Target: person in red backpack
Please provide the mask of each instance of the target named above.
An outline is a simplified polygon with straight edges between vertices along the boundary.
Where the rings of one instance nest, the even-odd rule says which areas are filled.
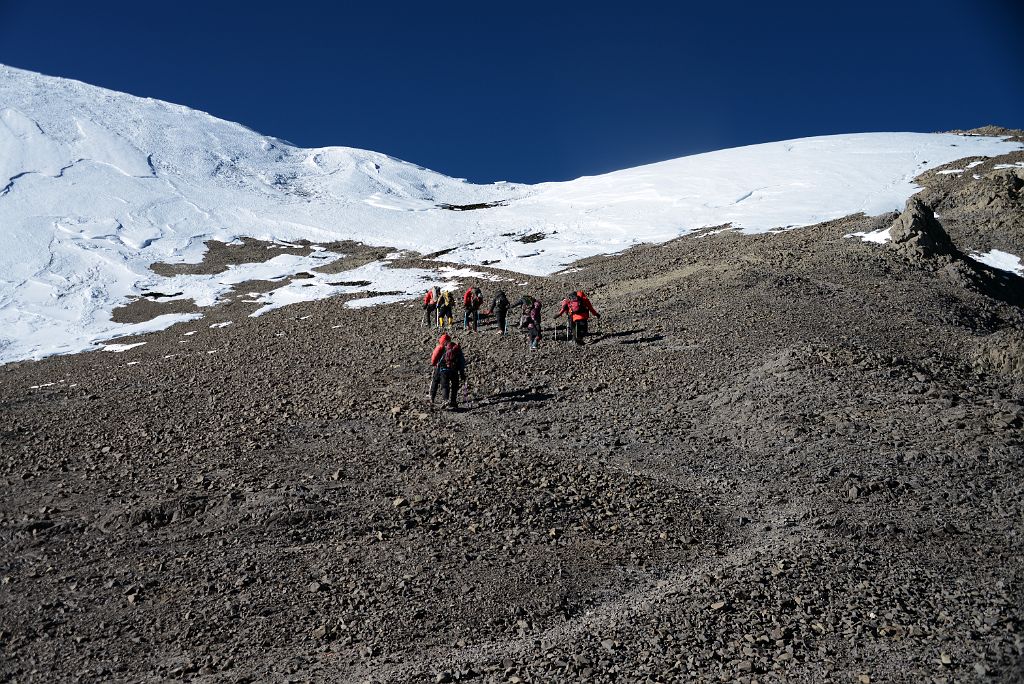
[[[484,300],[482,294],[480,287],[471,287],[465,292],[463,300],[465,310],[464,319],[464,329],[477,331],[479,322],[479,312]]]
[[[433,350],[430,358],[431,370],[431,378],[429,391],[429,395],[431,407],[433,407],[435,401],[438,388],[442,381],[439,365],[440,360],[444,353],[445,347],[451,338],[447,333],[443,333],[438,340],[437,346]]]
[[[448,408],[453,411],[458,411],[458,395],[461,384],[466,380],[466,361],[460,346],[452,339],[445,335],[443,345],[439,339],[439,344],[432,354],[431,361],[435,368],[432,378],[431,389],[431,407],[434,403],[438,384],[442,389],[442,397]]]
[[[590,314],[600,319],[600,315],[581,289],[569,295],[562,303],[561,309],[555,318],[565,315],[569,316],[570,329],[572,336],[578,345],[584,344],[584,338],[588,333],[588,323]]]
[[[436,286],[426,291],[423,299],[424,319],[424,325],[428,327],[432,325],[437,307],[437,303],[440,296],[440,288]]]

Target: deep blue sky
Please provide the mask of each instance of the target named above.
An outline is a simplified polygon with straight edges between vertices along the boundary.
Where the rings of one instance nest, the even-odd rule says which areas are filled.
[[[473,181],[511,180],[529,182],[566,179],[724,147],[820,134],[888,130],[932,131],[994,123],[1024,128],[1024,14],[1012,0],[972,0],[808,2],[616,2],[435,1],[429,2],[182,1],[146,2],[117,0],[36,2],[0,0],[0,63],[188,105],[304,146],[346,145],[376,150]]]

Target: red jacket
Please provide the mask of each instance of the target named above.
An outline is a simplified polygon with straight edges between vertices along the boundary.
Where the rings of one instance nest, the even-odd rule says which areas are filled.
[[[576,292],[577,296],[583,307],[578,313],[572,313],[570,307],[570,301],[568,297],[561,302],[561,309],[558,316],[569,313],[572,321],[588,320],[591,314],[599,317],[598,313],[586,295],[580,292]]]
[[[423,299],[424,306],[428,306],[434,302],[433,294],[433,290],[431,287],[426,293]]]
[[[438,340],[438,344],[433,351],[431,357],[431,366],[436,367],[444,352],[445,345],[450,339],[448,334],[444,332]]]
[[[473,310],[474,311],[480,308],[483,303],[483,297],[476,294],[476,288],[471,288],[466,291],[463,298],[464,307],[469,310]]]

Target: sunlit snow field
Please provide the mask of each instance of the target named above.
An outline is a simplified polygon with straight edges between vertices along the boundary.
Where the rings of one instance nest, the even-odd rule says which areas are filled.
[[[328,276],[315,268],[346,257],[323,249],[307,256],[281,255],[263,263],[234,266],[218,275],[161,277],[149,269],[153,263],[201,262],[208,239],[231,243],[238,238],[321,243],[349,240],[426,254],[449,249],[443,260],[469,265],[487,264],[527,274],[550,274],[583,257],[617,252],[636,244],[669,240],[708,227],[729,224],[738,231],[757,232],[804,226],[860,212],[873,215],[899,209],[917,189],[912,180],[925,171],[964,157],[1001,155],[1023,147],[1000,139],[939,134],[883,133],[818,137],[729,149],[561,183],[474,185],[378,153],[342,147],[302,149],[188,108],[0,66],[0,362],[89,349],[117,337],[164,328],[197,314],[166,315],[138,325],[112,323],[110,312],[146,291],[178,293],[204,307],[214,304],[233,287],[252,279],[281,280],[282,287],[254,296],[258,315],[299,300],[366,293],[346,305],[360,306],[411,298],[433,283],[452,285],[481,273],[392,268],[389,258]],[[298,282],[287,279],[304,271],[314,277]],[[496,205],[472,210],[452,210],[473,205]],[[331,285],[362,280],[371,285]]]

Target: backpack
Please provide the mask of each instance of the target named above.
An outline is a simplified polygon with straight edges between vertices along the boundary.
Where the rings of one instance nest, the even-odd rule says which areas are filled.
[[[452,306],[452,296],[451,292],[446,290],[442,293],[438,302],[438,306],[442,308],[448,308]]]
[[[458,355],[460,351],[460,347],[457,343],[449,342],[446,344],[444,352],[439,362],[439,367],[442,371],[457,370],[458,360]]]
[[[506,296],[504,292],[499,292],[494,301],[494,309],[500,311],[506,311],[509,307],[509,303]]]
[[[584,302],[579,298],[577,294],[573,293],[569,298],[568,303],[568,307],[570,312],[575,315],[582,314],[586,309]]]

